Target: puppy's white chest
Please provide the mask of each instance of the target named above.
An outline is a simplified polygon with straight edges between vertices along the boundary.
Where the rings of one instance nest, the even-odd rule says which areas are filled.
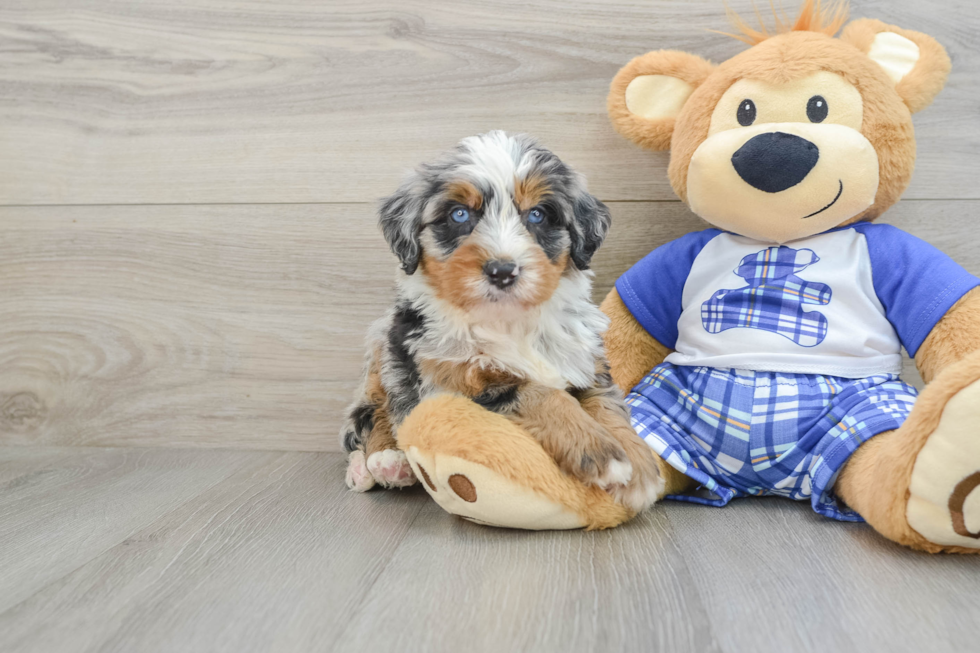
[[[535,346],[534,342],[514,340],[502,347],[498,343],[484,348],[484,358],[486,363],[491,365],[502,366],[522,377],[534,382],[560,389],[565,389],[571,380],[563,373],[561,362],[554,360]]]
[[[595,368],[595,344],[575,337],[570,333],[562,331],[561,337],[548,332],[516,333],[503,333],[481,332],[478,328],[474,334],[477,338],[480,356],[484,364],[504,368],[530,381],[563,390],[569,386],[584,387],[592,384]]]

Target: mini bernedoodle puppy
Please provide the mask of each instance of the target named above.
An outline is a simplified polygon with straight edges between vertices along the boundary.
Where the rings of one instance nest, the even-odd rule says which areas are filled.
[[[395,306],[370,328],[364,380],[340,436],[350,456],[346,484],[362,492],[376,485],[401,488],[417,481],[397,442],[398,426],[419,402],[440,393],[460,393],[491,411],[507,416],[538,440],[565,473],[602,488],[627,507],[638,512],[654,503],[661,483],[654,456],[631,427],[621,391],[611,381],[601,339],[609,321],[592,302],[590,261],[610,228],[609,209],[587,192],[583,178],[530,138],[496,131],[463,140],[453,151],[434,162],[420,166],[380,208],[380,227],[401,264]]]

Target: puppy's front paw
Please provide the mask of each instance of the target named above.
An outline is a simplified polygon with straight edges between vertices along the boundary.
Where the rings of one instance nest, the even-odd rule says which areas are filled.
[[[606,489],[617,502],[635,512],[640,512],[650,507],[662,496],[665,486],[665,481],[662,477],[655,459],[652,453],[646,444],[641,442],[638,446],[628,448],[632,464],[633,474],[627,483],[613,485]]]
[[[603,489],[628,483],[632,477],[633,469],[625,451],[615,442],[601,440],[588,446],[570,453],[563,467],[566,472],[588,485],[595,485]]]
[[[404,452],[396,449],[386,449],[370,455],[367,460],[367,468],[378,483],[387,488],[399,488],[414,485],[417,480]]]
[[[633,472],[632,464],[627,460],[624,461],[613,459],[608,462],[605,472],[597,479],[596,484],[603,489],[608,489],[613,486],[620,486],[625,485],[630,482]]]
[[[372,488],[375,484],[374,478],[368,469],[365,460],[364,452],[355,449],[349,456],[345,480],[347,487],[353,491],[364,492]]]

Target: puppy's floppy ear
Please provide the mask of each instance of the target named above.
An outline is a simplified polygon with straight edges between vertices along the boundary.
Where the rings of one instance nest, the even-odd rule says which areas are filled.
[[[383,200],[380,210],[379,224],[384,236],[392,251],[400,259],[402,270],[410,276],[417,270],[421,256],[420,234],[422,227],[422,217],[425,204],[424,195],[419,191],[420,181],[414,177],[400,187],[397,192]]]
[[[607,103],[608,112],[614,127],[619,133],[640,146],[655,150],[669,150],[675,120],[690,95],[711,73],[714,67],[711,63],[695,55],[679,51],[662,50],[648,53],[635,58],[620,70],[612,81]]]
[[[927,107],[943,88],[951,68],[951,62],[944,48],[933,38],[922,33],[903,29],[872,19],[859,19],[848,24],[839,38],[856,47],[881,66],[895,85],[895,89],[911,112],[915,113]]]
[[[583,191],[574,198],[573,205],[573,222],[569,229],[571,242],[570,249],[570,256],[572,261],[579,270],[588,270],[593,256],[604,240],[611,224],[611,215],[606,205],[587,192]]]

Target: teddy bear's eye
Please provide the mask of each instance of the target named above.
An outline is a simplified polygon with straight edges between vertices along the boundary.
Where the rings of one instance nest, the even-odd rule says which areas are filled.
[[[757,112],[756,107],[753,101],[749,99],[745,99],[740,104],[737,111],[737,119],[740,125],[744,126],[748,126],[754,123]]]
[[[825,99],[821,96],[817,95],[810,98],[807,105],[807,115],[810,121],[814,123],[820,123],[827,117],[829,108]]]

